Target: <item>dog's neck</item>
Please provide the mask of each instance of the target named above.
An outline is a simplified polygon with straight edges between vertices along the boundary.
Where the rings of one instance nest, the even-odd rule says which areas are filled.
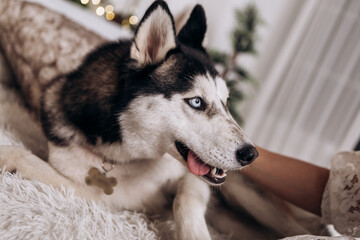
[[[122,143],[112,143],[110,144],[107,143],[103,144],[99,144],[93,145],[85,144],[81,144],[82,148],[96,157],[98,164],[105,164],[108,169],[113,164],[115,168],[120,165],[131,165],[146,161],[155,161],[160,159],[167,153],[182,163],[184,162],[181,155],[178,152],[174,144],[169,146],[162,152],[141,151],[141,149],[135,149],[129,147]],[[143,149],[147,148],[142,148]]]
[[[117,166],[118,165],[128,164],[142,162],[140,161],[151,160],[148,158],[144,157],[134,156],[134,154],[129,154],[128,151],[124,150],[121,146],[121,145],[116,144],[117,146],[92,146],[81,146],[84,148],[99,159],[99,162],[102,162],[102,165],[104,165],[103,170],[108,171],[105,169],[113,168]]]

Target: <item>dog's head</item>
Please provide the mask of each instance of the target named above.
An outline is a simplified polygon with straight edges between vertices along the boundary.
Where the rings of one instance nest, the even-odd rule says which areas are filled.
[[[211,184],[216,185],[225,182],[226,170],[238,169],[252,162],[258,154],[256,149],[229,113],[227,106],[228,90],[225,82],[216,71],[208,55],[202,45],[206,30],[206,20],[203,8],[199,5],[194,8],[188,21],[176,36],[173,18],[165,2],[156,0],[148,9],[140,23],[131,46],[130,55],[134,63],[134,68],[139,70],[139,76],[143,77],[144,87],[130,105],[126,115],[121,121],[132,127],[128,129],[128,134],[134,136],[141,136],[145,143],[157,151],[170,152],[187,166],[190,172],[201,177]]]

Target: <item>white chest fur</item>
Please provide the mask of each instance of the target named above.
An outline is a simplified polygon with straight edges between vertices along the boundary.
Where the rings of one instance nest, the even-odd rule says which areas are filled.
[[[118,183],[114,188],[114,193],[110,195],[106,195],[101,188],[94,186],[87,186],[85,182],[86,177],[90,168],[94,167],[102,170],[101,166],[103,159],[84,148],[78,146],[64,147],[60,147],[49,144],[49,163],[61,174],[75,182],[79,187],[84,188],[91,193],[90,196],[95,200],[100,200],[117,209],[125,209],[143,211],[151,211],[163,206],[167,203],[168,195],[175,192],[177,180],[184,175],[184,167],[175,159],[166,153],[162,158],[158,159],[135,161],[131,161],[115,165],[114,169],[106,174],[107,177],[115,177]]]

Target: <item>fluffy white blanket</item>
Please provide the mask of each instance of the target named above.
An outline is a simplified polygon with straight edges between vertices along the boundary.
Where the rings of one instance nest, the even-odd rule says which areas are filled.
[[[121,211],[115,212],[104,206],[91,202],[85,201],[74,196],[74,192],[70,189],[63,189],[59,190],[36,181],[22,179],[19,174],[11,174],[6,172],[0,175],[0,238],[3,239],[115,239],[155,239],[159,238],[159,233],[154,223],[150,221],[144,214],[126,211]]]

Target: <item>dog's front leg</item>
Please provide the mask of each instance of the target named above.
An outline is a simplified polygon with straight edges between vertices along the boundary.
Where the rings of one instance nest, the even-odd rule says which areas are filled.
[[[88,199],[92,199],[87,191],[80,187],[76,183],[72,181],[60,174],[46,162],[34,155],[30,152],[20,147],[14,146],[0,146],[0,173],[2,169],[11,172],[20,172],[21,176],[26,179],[37,180],[49,185],[56,187],[70,187],[74,189],[76,194],[81,197]]]
[[[205,220],[205,214],[207,206],[210,196],[210,191],[209,187],[206,183],[202,181],[192,174],[188,173],[180,182],[178,187],[176,196],[174,201],[173,208],[176,230],[176,236],[178,240],[192,240],[211,239]]]

